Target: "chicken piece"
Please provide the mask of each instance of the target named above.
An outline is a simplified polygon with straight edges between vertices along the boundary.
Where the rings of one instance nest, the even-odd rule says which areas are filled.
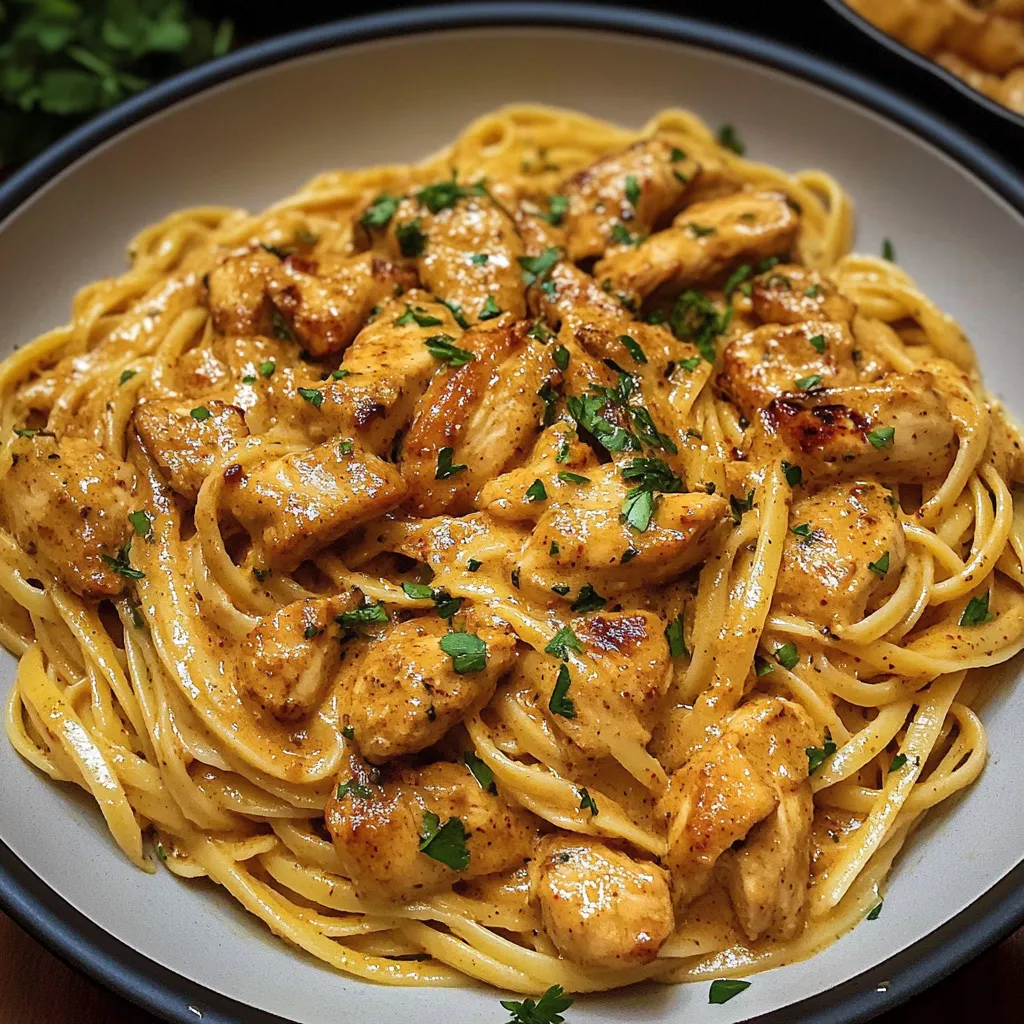
[[[944,39],[944,45],[981,70],[1001,76],[1024,64],[1024,22],[996,14],[991,14],[986,17],[974,19],[958,18],[949,29]]]
[[[786,537],[773,607],[822,625],[844,626],[861,620],[874,599],[895,589],[906,557],[906,541],[893,494],[876,482],[840,483],[795,503],[790,514],[791,528]]]
[[[679,290],[712,280],[737,260],[753,260],[789,251],[795,240],[800,218],[781,194],[770,192],[741,192],[727,197],[692,205],[675,218],[672,227],[634,245],[611,249],[595,267],[594,276],[601,286],[635,304],[662,288]]]
[[[400,504],[408,493],[404,480],[394,467],[350,441],[336,440],[261,463],[247,472],[231,473],[231,466],[226,472],[229,509],[262,547],[267,562],[274,568],[293,569],[313,552],[329,544],[357,526],[378,517]]]
[[[757,276],[752,283],[751,298],[754,311],[759,318],[767,323],[786,324],[823,320],[848,324],[854,315],[856,308],[851,300],[839,294],[834,283],[816,270],[795,264],[779,264],[768,271]]]
[[[996,401],[990,400],[986,404],[990,417],[991,428],[984,459],[993,466],[1003,479],[1008,482],[1024,482],[1024,449],[1019,428],[1011,420],[1002,405]]]
[[[965,9],[966,5],[937,4],[929,0],[910,0],[904,3],[894,3],[890,0],[851,0],[850,6],[883,31],[921,53],[930,53],[938,46],[949,29],[957,19],[959,10]]]
[[[285,258],[270,279],[268,291],[271,300],[286,323],[275,323],[274,336],[291,334],[314,357],[321,358],[343,350],[358,333],[376,305],[416,284],[416,277],[411,271],[393,262],[365,253],[350,257],[326,254],[313,261],[295,255]]]
[[[826,389],[804,396],[785,395],[774,399],[760,416],[762,436],[755,441],[755,450],[782,448],[790,462],[801,465],[805,479],[821,482],[876,477],[906,483],[921,483],[943,479],[951,467],[956,456],[957,438],[954,422],[934,377],[924,370],[907,374],[891,374],[872,384]]]
[[[527,463],[485,483],[478,496],[478,505],[495,518],[512,521],[536,521],[545,513],[546,503],[532,500],[529,490],[536,480],[541,481],[548,496],[555,501],[574,502],[580,487],[590,487],[589,474],[599,466],[591,448],[579,440],[576,432],[569,423],[561,422],[548,427],[541,435]]]
[[[677,913],[703,891],[720,856],[775,810],[782,796],[799,788],[808,778],[807,748],[816,745],[820,738],[812,720],[798,704],[776,697],[755,697],[731,714],[723,723],[721,735],[670,776],[669,786],[660,803],[668,823],[668,853],[664,861],[672,876],[674,900]]]
[[[412,258],[423,287],[457,307],[468,321],[475,322],[496,316],[495,309],[519,319],[525,315],[524,284],[518,258],[525,253],[513,219],[501,208],[507,204],[473,187],[458,186],[453,182],[442,182],[428,187],[403,200],[383,230],[370,229],[371,243],[386,252],[392,259]]]
[[[350,878],[359,897],[374,902],[408,902],[451,886],[457,880],[493,874],[521,866],[531,855],[537,820],[518,805],[480,787],[465,765],[441,762],[415,768],[376,769],[349,751],[346,765],[338,776],[339,787],[325,808],[325,821],[346,876]],[[431,856],[431,846],[422,849],[430,822],[427,814],[436,815],[440,827],[465,837],[466,866],[454,869]],[[460,853],[462,842],[448,844]]]
[[[190,502],[194,502],[201,486],[219,458],[234,449],[249,433],[242,410],[219,400],[207,400],[201,404],[185,403],[175,400],[158,400],[144,403],[136,408],[134,418],[136,430],[145,448],[166,473],[171,487]]]
[[[767,933],[773,939],[784,941],[794,938],[802,922],[802,914],[807,894],[810,865],[810,844],[814,813],[813,797],[809,785],[803,782],[797,789],[782,795],[775,811],[751,829],[740,846],[721,855],[720,866],[735,913],[748,938],[752,941]]]
[[[511,551],[505,560],[510,571],[519,568],[521,587],[535,598],[549,600],[554,587],[568,601],[574,601],[580,589],[589,584],[606,598],[643,585],[657,585],[673,579],[705,558],[712,528],[729,514],[728,502],[719,495],[676,493],[659,495],[649,527],[640,533],[621,520],[621,510],[628,490],[615,465],[605,465],[591,475],[592,485],[580,488],[572,503],[546,502],[544,512],[521,552]]]
[[[477,492],[489,480],[521,461],[533,446],[545,405],[538,392],[553,369],[550,352],[543,344],[527,337],[528,322],[488,328],[473,328],[462,337],[460,347],[475,354],[475,359],[435,377],[417,406],[416,414],[403,441],[400,468],[410,490],[408,507],[414,515],[461,514],[473,509]],[[441,455],[448,448],[449,460]]]
[[[544,929],[562,956],[576,963],[590,967],[618,969],[650,963],[656,958],[659,948],[675,927],[668,872],[651,862],[638,861],[599,840],[583,836],[556,833],[543,837],[529,866],[531,896],[539,903]]]
[[[822,320],[813,320],[788,325],[768,324],[751,330],[729,343],[723,355],[723,370],[717,381],[719,389],[750,420],[776,396],[855,384],[858,380],[857,369],[853,359],[854,339],[846,324]]]
[[[119,552],[130,537],[131,492],[134,481],[130,467],[104,451],[91,440],[38,434],[31,437],[17,437],[9,447],[13,463],[0,484],[0,500],[4,521],[20,547],[33,556],[76,593],[85,598],[113,597],[124,591],[126,576],[115,567],[128,564]]]
[[[346,652],[335,636],[328,631],[336,615],[361,605],[361,597],[351,592],[343,595],[303,599],[284,606],[272,615],[260,619],[243,641],[238,662],[240,684],[264,709],[281,721],[295,721],[319,705],[326,685]]]
[[[438,742],[451,727],[480,709],[492,696],[498,680],[515,659],[515,637],[506,632],[468,622],[465,627],[486,643],[486,660],[484,668],[462,672],[455,670],[453,658],[442,650],[439,641],[451,631],[449,622],[432,614],[394,625],[370,647],[360,664],[351,692],[350,721],[355,730],[355,740],[363,756],[378,765],[399,755],[417,753]]]
[[[208,278],[209,302],[215,328],[223,334],[258,334],[299,342],[312,356],[323,357],[341,350],[353,339],[376,304],[417,283],[413,272],[370,253],[350,257],[325,254],[314,260],[293,254],[282,258],[260,249],[227,258]]]
[[[568,211],[565,216],[568,257],[574,262],[601,255],[615,240],[615,225],[634,234],[648,234],[665,219],[681,208],[691,185],[700,174],[700,165],[666,139],[650,138],[635,143],[623,151],[605,156],[571,177],[561,190],[568,200]]]

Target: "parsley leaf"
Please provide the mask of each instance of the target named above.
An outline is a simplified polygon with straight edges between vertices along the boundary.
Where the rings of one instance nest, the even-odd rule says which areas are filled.
[[[442,825],[438,816],[427,810],[423,815],[419,847],[419,851],[457,871],[465,870],[470,862],[470,854],[466,842],[468,835],[461,819],[452,817]]]
[[[892,773],[898,771],[905,766],[908,760],[907,754],[900,753],[893,757],[887,773]]]
[[[463,366],[477,357],[473,352],[455,346],[453,337],[447,334],[442,333],[430,336],[424,342],[428,350],[433,357],[453,367]]]
[[[559,194],[554,194],[548,197],[548,214],[542,213],[538,215],[553,226],[560,226],[565,216],[569,209],[569,200],[567,196]]]
[[[400,199],[383,192],[366,208],[360,219],[360,224],[367,228],[379,228],[384,227],[388,224],[398,207]]]
[[[271,311],[272,333],[276,339],[285,341],[296,342],[297,339],[290,325],[278,309],[275,306]]]
[[[741,521],[744,514],[753,509],[754,490],[750,490],[745,498],[738,498],[734,495],[730,495],[730,505],[732,516],[734,523],[738,525]]]
[[[586,788],[580,788],[577,793],[581,797],[579,807],[580,811],[589,809],[593,818],[598,816],[599,811],[596,803]]]
[[[420,327],[427,327],[440,326],[444,323],[441,319],[430,314],[422,307],[406,303],[406,311],[393,321],[396,326],[405,326],[413,322]]]
[[[890,554],[887,550],[877,561],[868,563],[868,569],[879,577],[884,579],[890,567]]]
[[[194,419],[201,422],[210,418],[211,416],[209,409],[203,406],[193,408],[190,412],[190,416]]]
[[[818,353],[824,353],[826,345],[826,340],[825,336],[821,334],[814,335],[808,339],[809,343]]]
[[[419,600],[432,600],[434,592],[432,588],[428,585],[410,581],[406,581],[402,583],[402,588],[405,594],[411,598]]]
[[[479,560],[471,557],[467,562],[467,570],[470,572],[477,572],[483,563]]]
[[[670,657],[676,658],[684,654],[690,655],[685,645],[684,630],[684,617],[682,611],[665,628],[664,633],[669,649]]]
[[[967,604],[959,621],[959,625],[968,627],[980,625],[993,620],[994,616],[989,611],[990,592],[986,593],[979,597],[972,597]]]
[[[491,319],[501,315],[502,310],[497,305],[493,295],[488,294],[485,302],[478,315],[478,320],[483,321]]]
[[[576,484],[581,486],[591,484],[590,478],[576,473],[565,471],[561,471],[557,473],[557,478],[563,482]]]
[[[792,487],[800,485],[802,481],[802,470],[800,466],[791,464],[786,461],[782,461],[781,466],[784,476],[788,484]]]
[[[567,665],[563,663],[560,667],[557,677],[549,702],[549,709],[552,713],[568,719],[574,719],[576,715],[574,703],[567,695],[571,685],[571,677]]]
[[[724,294],[727,298],[745,281],[751,276],[752,268],[749,264],[743,264],[736,268],[726,281],[723,289]]]
[[[727,123],[721,125],[717,133],[717,141],[722,146],[741,156],[745,154],[745,146],[736,129],[732,124]]]
[[[548,247],[537,257],[521,256],[516,259],[522,268],[522,279],[528,288],[538,281],[544,280],[562,256],[562,251],[557,247]]]
[[[890,262],[895,262],[896,258],[893,244],[889,238],[884,238],[882,244],[882,255],[884,259]]]
[[[552,359],[558,369],[563,372],[566,370],[570,359],[570,353],[564,346],[558,345],[552,352]]]
[[[628,201],[633,207],[637,206],[641,193],[641,189],[636,177],[633,175],[627,175],[625,179],[625,195]]]
[[[276,362],[271,359],[260,364],[259,369],[260,375],[265,378],[270,378],[276,370]]]
[[[883,908],[884,901],[880,900],[878,904],[874,906],[866,916],[866,920],[871,921],[877,920]]]
[[[637,341],[629,335],[621,335],[618,340],[626,349],[635,362],[639,364],[646,364],[648,360],[643,350]]]
[[[137,375],[137,371],[128,369],[126,369],[121,373],[119,380],[119,386],[123,385]]]
[[[694,289],[687,289],[678,296],[669,315],[669,327],[678,339],[692,343],[708,362],[714,363],[716,356],[715,339],[726,331],[731,320],[732,310],[731,305],[721,315],[713,302],[701,292]]]
[[[791,533],[799,537],[804,541],[810,541],[812,534],[812,529],[809,523],[804,523],[791,528]]]
[[[464,329],[468,329],[471,325],[463,313],[462,308],[459,304],[440,297],[436,296],[436,301],[447,308],[459,326]],[[441,324],[440,319],[436,323]]]
[[[445,209],[453,207],[458,199],[470,196],[479,196],[484,194],[480,184],[467,187],[459,185],[456,181],[453,173],[452,178],[426,187],[415,193],[415,197],[419,202],[427,207],[431,213],[436,214]]]
[[[836,752],[837,747],[828,728],[825,729],[823,747],[805,747],[805,753],[808,759],[808,773],[812,775],[819,770],[825,760]]]
[[[355,778],[351,778],[344,783],[338,786],[336,792],[336,799],[341,800],[350,793],[355,797],[366,799],[372,796],[372,792],[370,788]]]
[[[710,985],[709,996],[709,1004],[723,1004],[750,987],[750,982],[737,979],[717,979]]]
[[[119,548],[116,558],[106,554],[101,555],[102,561],[112,571],[128,579],[137,580],[146,578],[144,572],[131,566],[129,560],[131,541]]]
[[[631,234],[624,224],[617,222],[610,228],[610,239],[612,243],[620,245],[638,245],[644,240],[644,236],[638,234],[635,236]]]
[[[384,602],[367,602],[361,607],[338,614],[334,620],[339,624],[345,626],[356,626],[375,623],[388,623],[388,618]]]
[[[588,583],[581,588],[577,597],[570,607],[572,611],[583,613],[591,611],[595,611],[603,609],[607,603],[606,599],[597,593],[592,585]]]
[[[148,539],[152,538],[153,532],[153,518],[149,513],[144,510],[138,510],[129,514],[128,519],[136,535]]]
[[[818,387],[822,381],[822,375],[818,374],[814,374],[795,380],[795,385],[799,390],[810,391]]]
[[[447,479],[466,469],[467,465],[461,464],[457,465],[452,462],[454,451],[452,447],[445,446],[440,449],[437,459],[435,475],[435,480]]]
[[[638,532],[643,532],[647,530],[653,517],[656,499],[654,494],[651,490],[641,487],[629,490],[621,508],[621,516],[630,527]]]
[[[513,1015],[508,1024],[564,1024],[565,1019],[561,1014],[571,1006],[574,998],[564,995],[561,985],[552,985],[536,1002],[531,998],[527,998],[522,1001],[500,1000],[501,1006]]]
[[[868,432],[867,439],[875,449],[880,449],[891,446],[894,441],[895,427],[878,427]]]
[[[497,794],[497,789],[492,769],[473,751],[466,750],[463,755],[464,762],[482,789],[493,795]]]
[[[545,652],[564,661],[569,661],[569,650],[579,653],[583,653],[585,649],[571,627],[567,625],[559,629],[544,649]]]
[[[547,500],[548,496],[543,483],[540,479],[536,479],[527,489],[524,495],[525,502],[534,502]]]
[[[483,670],[486,666],[486,658],[487,646],[485,641],[475,634],[459,632],[450,632],[440,639],[439,644],[442,651],[451,657],[454,671],[461,674]]]
[[[785,668],[791,671],[798,664],[799,658],[798,650],[794,642],[791,641],[776,648],[774,652],[774,656],[777,662]]]
[[[410,221],[397,225],[395,229],[395,233],[402,255],[408,258],[415,258],[422,255],[426,247],[427,237],[421,230],[421,219],[417,217]]]
[[[299,395],[306,401],[318,409],[321,407],[324,397],[322,390],[314,388],[305,388],[301,387],[297,389]]]

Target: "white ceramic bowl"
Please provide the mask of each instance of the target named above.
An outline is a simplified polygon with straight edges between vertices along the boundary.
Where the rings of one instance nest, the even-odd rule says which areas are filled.
[[[963,324],[978,349],[988,382],[1020,414],[1024,409],[1024,361],[1021,356],[1024,185],[967,140],[882,90],[795,52],[731,32],[648,14],[560,5],[477,5],[380,16],[300,34],[236,54],[167,84],[95,122],[9,181],[0,192],[4,344],[7,350],[64,319],[76,287],[124,268],[124,244],[137,230],[179,207],[211,202],[261,208],[326,167],[413,160],[437,148],[477,115],[507,101],[536,101],[572,107],[629,125],[640,125],[654,110],[671,105],[692,107],[712,123],[735,122],[755,157],[791,169],[822,165],[839,178],[858,201],[858,247],[877,254],[884,235],[894,240],[901,264]],[[350,980],[278,941],[213,885],[138,872],[115,848],[94,805],[34,772],[0,741],[0,895],[7,910],[67,958],[151,1009],[176,1021],[346,1021],[390,1024],[415,1019],[499,1023],[508,1018],[491,990],[388,989]],[[1024,690],[1011,666],[985,712],[992,757],[978,784],[929,820],[897,864],[883,913],[813,959],[755,977],[752,987],[725,1006],[708,1006],[708,986],[644,987],[576,1001],[569,1024],[613,1020],[731,1022],[765,1014],[770,1021],[859,1021],[905,998],[1007,932],[1024,914],[1024,824],[1013,811],[1024,780]],[[14,661],[0,660],[4,691],[14,677]]]

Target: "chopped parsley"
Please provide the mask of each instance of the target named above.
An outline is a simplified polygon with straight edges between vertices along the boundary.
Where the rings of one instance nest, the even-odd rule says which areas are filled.
[[[445,209],[452,208],[459,199],[471,196],[480,196],[485,194],[480,183],[467,187],[459,185],[456,181],[453,173],[452,178],[426,187],[415,193],[415,197],[419,202],[427,207],[431,213],[436,214]]]
[[[959,621],[959,625],[968,627],[980,625],[993,620],[994,616],[989,612],[989,604],[990,594],[987,592],[979,597],[972,597],[968,602]]]
[[[888,572],[890,567],[890,554],[887,550],[877,561],[868,563],[868,569],[879,577],[884,579]]]
[[[751,986],[749,982],[737,979],[717,979],[710,985],[709,996],[709,1004],[724,1004]]]
[[[136,535],[147,539],[151,539],[153,534],[153,518],[149,513],[144,510],[138,510],[129,514],[128,519]]]
[[[131,566],[129,560],[131,541],[119,548],[116,558],[106,554],[101,555],[102,561],[112,571],[128,579],[137,580],[146,578],[144,572]]]
[[[339,625],[350,627],[376,623],[388,623],[387,611],[383,602],[366,602],[361,607],[340,613],[334,619]]]
[[[564,482],[583,486],[591,483],[591,479],[585,476],[576,473],[565,471],[561,471],[557,473],[557,478]]]
[[[276,367],[276,362],[273,360],[268,360],[261,363],[259,367],[259,372],[261,376],[268,379],[274,374]]]
[[[345,725],[342,729],[342,734],[345,738],[350,740],[354,738],[355,730],[353,726],[349,724],[350,725]]]
[[[875,449],[880,449],[892,446],[894,441],[895,427],[881,427],[875,428],[868,432],[867,439]]]
[[[812,775],[819,770],[825,760],[834,754],[838,748],[832,737],[830,730],[825,728],[823,747],[808,747],[804,749],[808,760],[808,774]]]
[[[459,326],[464,329],[468,329],[470,325],[462,310],[462,307],[458,304],[440,297],[435,297],[438,302],[447,308]],[[441,324],[440,319],[436,323]]]
[[[809,392],[819,387],[822,381],[822,375],[818,374],[813,374],[794,381],[796,387],[800,390]]]
[[[812,536],[812,528],[809,523],[804,523],[791,528],[791,533],[799,537],[803,541],[809,541]]]
[[[637,341],[629,335],[621,335],[618,340],[626,349],[635,362],[639,364],[647,364],[647,358],[643,350]]]
[[[512,1014],[512,1019],[506,1024],[564,1024],[564,1018],[561,1014],[571,1006],[573,998],[565,995],[561,986],[553,984],[536,1002],[531,998],[527,998],[522,1001],[500,1000],[501,1006]]]
[[[258,582],[263,582],[272,574],[272,570],[268,568],[266,569],[262,569],[257,567],[252,569],[252,574]]]
[[[279,340],[293,342],[298,341],[290,325],[278,309],[275,306],[271,311],[272,333],[275,338]]]
[[[119,386],[124,384],[138,374],[136,370],[127,369],[120,374],[119,382]]]
[[[560,552],[560,548],[558,543],[553,539],[550,544],[549,551],[549,557],[553,557],[557,556]]]
[[[471,557],[467,562],[467,570],[470,572],[477,572],[483,564],[480,560]]]
[[[316,637],[321,631],[319,627],[315,625],[308,625],[304,631],[303,635],[305,639],[310,640]]]
[[[471,256],[470,261],[474,266],[482,266],[487,264],[489,259],[489,255],[485,253],[476,253]]]
[[[732,316],[732,307],[728,306],[721,315],[714,303],[700,291],[688,288],[677,297],[668,318],[669,327],[678,339],[692,343],[708,362],[714,363],[716,355],[715,339],[726,331]]]
[[[467,845],[468,834],[461,819],[453,816],[442,825],[438,816],[432,812],[425,810],[422,820],[422,828],[418,850],[456,871],[463,871],[470,864],[470,855]]]
[[[888,238],[884,238],[882,244],[882,257],[889,262],[896,262],[895,250],[892,241]]]
[[[454,338],[447,334],[441,333],[427,337],[424,343],[432,356],[440,361],[447,363],[450,367],[460,367],[476,359],[475,353],[458,347],[453,344]]]
[[[755,676],[760,677],[774,672],[774,665],[767,659],[759,655],[755,655],[754,662]]]
[[[497,790],[492,769],[473,751],[466,750],[463,755],[464,762],[482,789],[495,796]]]
[[[824,353],[826,346],[826,337],[822,334],[817,334],[808,339],[809,344],[819,353]]]
[[[638,234],[635,236],[631,234],[624,224],[617,222],[610,228],[610,239],[614,244],[623,245],[639,245],[644,240],[644,236]]]
[[[798,650],[794,642],[791,641],[779,646],[773,653],[775,658],[778,663],[788,670],[792,670],[798,664],[799,658]]]
[[[540,217],[545,220],[553,226],[560,226],[566,214],[569,210],[569,200],[567,196],[559,194],[554,194],[548,197],[548,212],[539,214]]]
[[[381,228],[387,225],[397,210],[400,199],[383,192],[366,208],[360,219],[360,224],[367,228]]]
[[[415,258],[422,255],[426,247],[427,237],[421,230],[421,220],[417,217],[410,221],[397,225],[395,229],[395,233],[402,255],[408,258]]]
[[[516,589],[520,589],[520,579],[521,571],[519,566],[511,571],[510,576],[511,583]]]
[[[537,282],[544,280],[562,256],[562,251],[557,247],[548,247],[539,255],[535,257],[525,256],[519,256],[517,260],[522,269],[522,279],[528,288]]]
[[[428,585],[410,581],[402,582],[402,588],[405,594],[411,598],[418,600],[432,600],[434,595],[433,589]]]
[[[337,787],[336,796],[337,800],[342,800],[346,795],[350,794],[354,797],[358,797],[364,799],[371,797],[372,793],[370,788],[355,778],[352,778]]]
[[[800,485],[802,481],[802,470],[800,466],[791,464],[786,461],[782,461],[781,466],[784,476],[788,484],[792,487]]]
[[[527,489],[524,495],[525,502],[534,502],[547,500],[548,496],[543,483],[540,479],[536,479]]]
[[[257,379],[255,375],[248,374],[242,377],[242,383],[247,384],[252,384],[256,383]]]
[[[438,453],[435,474],[435,480],[447,479],[465,470],[467,466],[463,464],[453,464],[454,448],[447,446],[441,448]]]
[[[502,311],[497,305],[493,295],[488,294],[485,302],[478,315],[478,320],[484,321],[500,316]]]
[[[641,194],[641,189],[636,177],[633,175],[627,175],[625,179],[625,195],[628,202],[635,208],[638,204]]]
[[[888,770],[889,774],[898,771],[904,767],[909,759],[905,753],[898,753],[892,760]]]
[[[749,264],[742,264],[734,270],[726,281],[723,289],[724,295],[728,298],[745,281],[751,276],[752,268]]]
[[[567,625],[559,629],[544,649],[546,653],[565,661],[569,661],[569,650],[579,653],[583,653],[585,649],[571,627]]]
[[[676,658],[689,653],[685,645],[684,630],[684,617],[682,611],[665,627],[664,634],[668,645],[670,657]]]
[[[570,358],[570,352],[563,346],[559,344],[552,352],[552,359],[558,369],[564,372],[567,368]]]
[[[705,226],[693,222],[686,224],[687,230],[696,238],[702,238],[716,233],[717,229],[712,226]]]
[[[303,388],[301,387],[297,389],[299,395],[306,401],[318,409],[321,407],[324,396],[322,390],[314,388]]]
[[[550,588],[553,592],[561,596],[565,596],[569,594],[571,588],[566,584],[555,584]]]
[[[574,719],[576,715],[574,703],[568,694],[571,684],[571,679],[568,667],[563,663],[560,667],[549,702],[549,710],[554,714],[569,719]]]
[[[752,510],[754,502],[754,490],[750,490],[745,498],[738,498],[734,495],[730,495],[730,506],[733,520],[736,525],[740,524],[743,515],[747,512]]]
[[[730,150],[738,155],[743,156],[746,150],[745,144],[732,124],[728,123],[721,125],[717,133],[717,140],[720,145]]]
[[[406,303],[406,310],[393,322],[397,326],[405,326],[413,322],[420,327],[426,327],[441,326],[444,322],[439,318],[430,314],[422,307]]]
[[[486,666],[486,659],[487,647],[485,641],[475,634],[462,632],[450,632],[440,639],[439,645],[442,651],[451,657],[454,671],[461,674],[483,670]]]
[[[554,423],[557,413],[557,404],[560,396],[557,390],[553,387],[549,381],[546,381],[536,393],[544,402],[545,406],[542,418],[542,426],[547,427]]]
[[[599,811],[596,803],[586,788],[581,788],[577,791],[580,798],[579,810],[590,810],[592,818],[598,816]]]
[[[607,603],[606,599],[597,593],[592,585],[588,583],[581,588],[576,599],[570,606],[572,611],[583,613],[591,611],[595,611],[603,609]]]
[[[547,326],[541,318],[534,320],[531,326],[526,332],[527,336],[546,344],[556,335]]]
[[[866,916],[866,920],[871,921],[877,920],[883,908],[884,900],[880,900],[878,904],[876,904]]]
[[[700,363],[700,356],[694,356],[681,361],[679,365],[685,372],[692,372],[697,369]]]
[[[190,416],[194,419],[201,422],[210,418],[211,416],[209,409],[204,406],[199,406],[194,408],[190,412]]]
[[[339,368],[331,372],[330,379],[335,381],[343,379],[350,375],[350,371]]]

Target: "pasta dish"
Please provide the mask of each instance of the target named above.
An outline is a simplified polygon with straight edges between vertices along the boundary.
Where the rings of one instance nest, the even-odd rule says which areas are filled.
[[[931,58],[973,88],[1018,114],[1024,115],[1024,0],[844,0],[848,5],[881,30],[916,51]]]
[[[17,349],[0,367],[4,451],[0,481],[0,640],[21,659],[5,713],[9,740],[32,767],[92,794],[117,845],[139,868],[212,879],[280,937],[351,976],[393,984],[458,985],[472,979],[526,995],[744,975],[808,956],[879,910],[889,866],[929,809],[975,781],[986,760],[982,672],[1024,648],[1024,520],[1010,488],[1024,476],[1018,430],[983,387],[971,346],[956,324],[889,258],[851,255],[852,203],[821,170],[792,174],[749,160],[734,128],[713,132],[691,113],[667,109],[636,133],[572,112],[518,105],[479,118],[450,146],[420,164],[327,172],[261,214],[211,206],[176,212],[132,241],[129,271],[80,290],[68,323]]]

